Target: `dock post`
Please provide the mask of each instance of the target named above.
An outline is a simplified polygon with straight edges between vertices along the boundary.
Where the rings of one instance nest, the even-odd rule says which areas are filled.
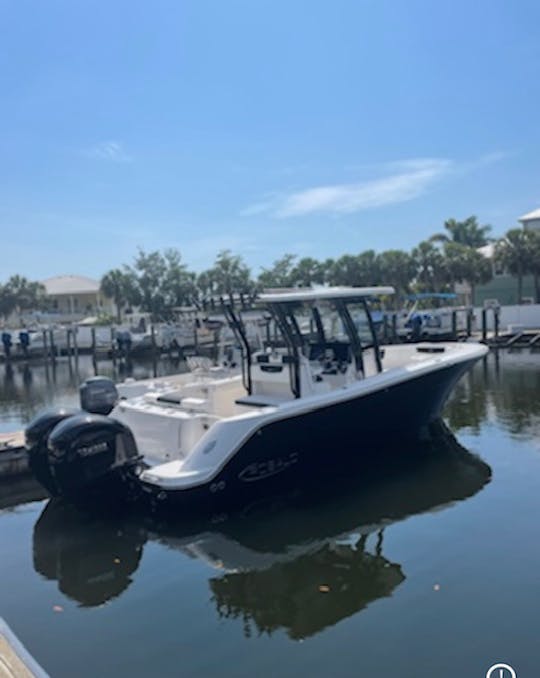
[[[43,354],[46,361],[48,358],[48,350],[47,331],[43,330],[42,334],[43,338]]]
[[[453,309],[452,314],[452,336],[454,341],[457,340],[457,311]]]
[[[156,338],[155,327],[153,323],[151,326],[151,337],[152,353],[155,359],[157,352],[157,347]]]
[[[156,342],[155,327],[153,323],[151,326],[152,356],[153,372],[153,377],[156,378],[157,376],[157,347]]]
[[[499,333],[499,319],[500,321],[499,314],[499,308],[495,308],[493,309],[494,317],[494,325],[495,339],[498,339]]]
[[[469,308],[467,311],[466,323],[466,327],[467,337],[470,337],[472,333],[472,323],[473,313],[472,309]]]
[[[73,327],[73,341],[74,355],[76,366],[77,371],[78,369],[78,361],[79,357],[78,348],[77,331],[77,327]]]
[[[394,312],[392,315],[392,343],[397,343],[397,314]]]
[[[50,345],[51,357],[53,361],[56,359],[56,347],[54,342],[54,338],[53,331],[51,328],[49,331],[49,341]]]
[[[219,351],[219,330],[215,329],[213,332],[213,344],[212,353],[213,363],[215,367],[218,363]]]
[[[96,331],[95,327],[91,327],[91,350],[93,357],[94,360],[96,360],[96,350],[97,346],[96,337]]]
[[[487,336],[487,313],[486,308],[482,309],[482,340],[486,342]]]
[[[114,366],[116,366],[116,331],[114,326],[111,326],[110,330],[111,350],[111,355],[112,361]]]

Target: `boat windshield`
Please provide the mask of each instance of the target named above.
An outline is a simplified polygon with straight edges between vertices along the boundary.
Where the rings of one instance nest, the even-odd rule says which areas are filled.
[[[350,302],[346,304],[347,310],[353,322],[361,344],[362,348],[371,348],[374,344],[374,340],[373,329],[365,302]]]
[[[312,343],[329,343],[338,342],[343,343],[358,344],[363,348],[368,348],[374,345],[374,338],[366,304],[364,301],[351,301],[341,299],[337,300],[321,300],[287,304],[288,308],[289,326],[296,338],[296,344],[305,350]]]

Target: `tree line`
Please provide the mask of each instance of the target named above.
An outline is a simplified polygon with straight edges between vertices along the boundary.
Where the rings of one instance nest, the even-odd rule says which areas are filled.
[[[5,284],[0,284],[0,317],[6,318],[14,312],[20,313],[27,310],[34,310],[42,307],[45,299],[45,288],[40,282],[31,281],[24,277],[19,275],[14,275],[9,278]]]
[[[293,287],[320,284],[355,286],[392,285],[396,290],[396,299],[410,292],[452,292],[456,283],[468,283],[473,296],[476,285],[487,283],[493,275],[492,262],[477,250],[490,242],[494,244],[495,263],[517,277],[518,299],[522,299],[523,277],[529,274],[534,275],[536,300],[540,302],[540,232],[518,228],[510,229],[501,239],[493,240],[490,236],[492,226],[479,224],[476,217],[472,216],[462,221],[450,219],[444,223],[444,230],[421,242],[410,251],[391,249],[377,253],[373,249],[323,260],[286,253],[255,277],[242,257],[227,250],[220,251],[213,265],[199,274],[189,270],[177,249],[148,252],[140,249],[132,264],[110,270],[101,279],[101,291],[114,301],[118,311],[118,320],[126,309],[136,307],[158,319],[167,319],[173,315],[173,309],[187,305],[201,306],[205,299],[221,295],[252,294],[267,288]],[[7,316],[14,310],[25,310],[39,307],[44,297],[42,285],[14,275],[5,285],[0,285],[0,315]]]
[[[490,237],[491,226],[479,224],[476,217],[472,216],[462,221],[450,219],[444,223],[444,232],[435,234],[409,251],[392,249],[377,253],[373,249],[323,260],[286,253],[255,277],[242,257],[227,250],[219,252],[212,267],[199,274],[189,271],[177,249],[148,253],[140,250],[132,265],[110,270],[101,280],[102,292],[114,300],[119,311],[134,305],[164,319],[174,307],[189,305],[199,306],[206,299],[220,295],[249,294],[270,288],[299,287],[321,284],[354,286],[391,285],[396,289],[396,298],[412,292],[440,292],[453,291],[455,283],[468,283],[474,296],[475,286],[488,282],[493,276],[492,261],[479,252],[478,248],[494,242],[496,263],[518,277],[518,295],[521,300],[523,276],[533,273],[537,284],[540,271],[540,233],[517,228],[509,230],[504,237],[494,241]],[[536,283],[537,300],[540,300],[540,292]]]

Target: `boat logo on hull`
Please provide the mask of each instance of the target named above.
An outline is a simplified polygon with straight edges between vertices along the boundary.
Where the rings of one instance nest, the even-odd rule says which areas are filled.
[[[238,478],[245,482],[252,482],[259,481],[280,473],[288,469],[293,465],[297,463],[299,459],[298,453],[293,452],[285,456],[273,458],[258,462],[254,462],[242,470],[239,474]]]

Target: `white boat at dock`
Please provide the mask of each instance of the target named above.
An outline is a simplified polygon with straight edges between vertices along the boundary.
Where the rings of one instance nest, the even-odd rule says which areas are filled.
[[[392,288],[367,288],[320,288],[261,295],[259,303],[270,315],[276,331],[260,350],[252,351],[241,315],[232,303],[224,302],[223,311],[242,350],[242,374],[229,373],[226,368],[199,365],[197,370],[142,387],[133,383],[117,389],[111,381],[97,378],[82,386],[82,406],[87,412],[80,414],[64,411],[45,413],[26,428],[27,444],[36,473],[51,492],[79,501],[88,493],[121,494],[126,491],[160,506],[234,499],[255,487],[261,492],[272,492],[293,476],[324,474],[330,463],[346,468],[369,458],[370,441],[384,439],[389,441],[420,436],[441,414],[442,408],[456,382],[488,349],[475,343],[397,344],[380,349],[368,302],[374,296],[392,294]]]

